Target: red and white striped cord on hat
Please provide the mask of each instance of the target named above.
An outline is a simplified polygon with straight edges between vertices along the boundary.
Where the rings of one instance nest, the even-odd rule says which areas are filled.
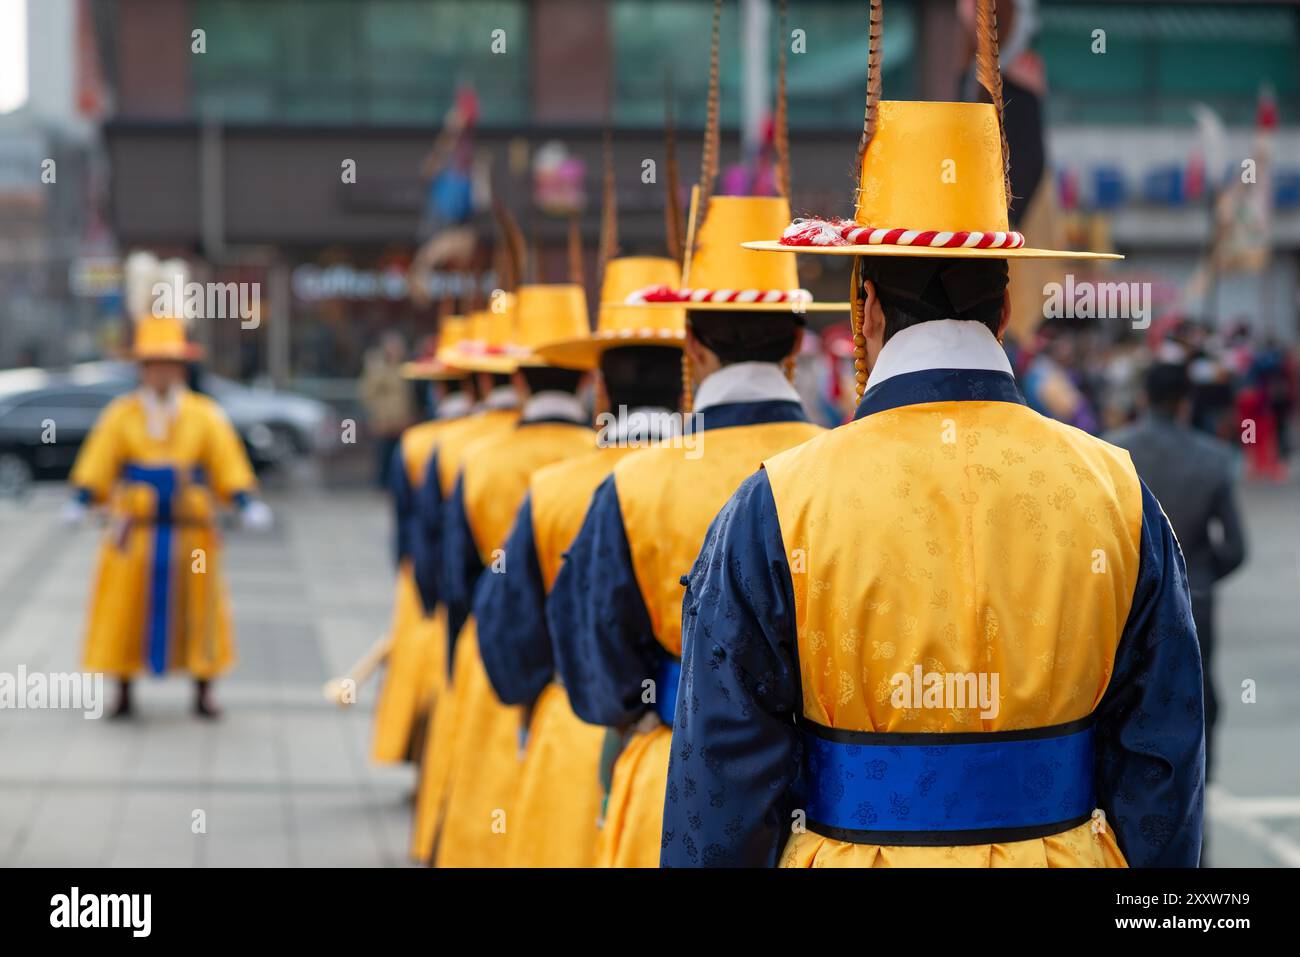
[[[742,290],[716,289],[675,289],[660,285],[647,287],[631,293],[624,301],[629,304],[661,302],[676,303],[715,303],[720,302],[753,303],[812,302],[812,294],[806,289],[778,290],[746,289]]]
[[[1023,234],[1013,231],[957,231],[911,230],[865,226],[852,221],[837,219],[803,218],[795,220],[784,231],[780,240],[782,245],[805,246],[898,245],[937,248],[1019,248],[1024,246],[1025,240]]]

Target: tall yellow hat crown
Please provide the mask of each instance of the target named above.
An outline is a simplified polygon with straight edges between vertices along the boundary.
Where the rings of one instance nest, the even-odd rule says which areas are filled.
[[[538,348],[552,342],[585,336],[589,328],[586,297],[583,287],[576,283],[557,284],[530,284],[521,286],[518,291],[516,335],[519,365],[527,366],[546,365],[546,359],[538,353]]]
[[[628,296],[647,287],[678,287],[680,279],[680,270],[676,262],[666,257],[633,256],[612,259],[606,263],[597,328],[592,332],[538,346],[537,353],[549,363],[570,368],[593,369],[599,364],[601,354],[608,348],[639,345],[680,346],[685,337],[685,311],[682,307],[658,308],[626,302]]]
[[[470,337],[471,331],[469,318],[464,316],[452,315],[443,318],[440,325],[437,346],[435,354],[436,358],[443,362],[447,362],[459,345]]]
[[[638,330],[647,328],[680,329],[684,335],[685,313],[683,309],[649,311],[642,305],[626,303],[627,297],[638,290],[652,286],[678,287],[681,279],[681,269],[675,261],[667,257],[630,256],[613,259],[607,263],[601,289],[601,300],[596,332],[610,336],[633,333]]]
[[[442,318],[438,332],[437,344],[434,353],[403,364],[401,372],[406,378],[438,381],[463,378],[466,373],[452,362],[459,353],[459,347],[471,338],[471,321],[469,317],[451,315]]]
[[[698,223],[693,243],[688,246],[688,257],[684,267],[683,284],[691,288],[712,289],[730,289],[789,290],[799,288],[795,257],[773,257],[737,248],[745,239],[783,229],[790,220],[789,202],[783,197],[758,197],[714,196],[709,201],[707,213],[699,222],[698,191],[692,193],[690,220]]]
[[[673,308],[706,311],[757,311],[791,313],[815,311],[846,311],[848,303],[816,302],[799,285],[795,256],[771,257],[741,247],[743,242],[764,230],[782,229],[789,220],[789,201],[783,197],[713,196],[707,202],[707,212],[701,210],[699,186],[692,189],[688,226],[687,252],[680,289],[641,289],[628,300],[658,309]]]
[[[894,101],[879,102],[878,127],[863,160],[854,219],[865,226],[951,231],[1007,231],[1009,227],[998,118],[992,104]]]
[[[169,316],[161,317],[146,316],[136,321],[132,354],[135,359],[142,361],[189,361],[199,358],[202,350],[199,346],[188,341],[185,324],[181,319]]]
[[[460,368],[479,372],[508,373],[522,366],[546,365],[546,361],[537,351],[539,346],[557,340],[586,334],[588,326],[585,292],[579,284],[534,284],[521,286],[516,293],[496,293],[487,310],[472,315],[472,339],[458,348],[453,361]]]
[[[483,332],[482,336],[475,336],[482,341],[488,352],[499,353],[510,351],[515,343],[518,311],[518,301],[515,293],[499,292],[493,295],[486,309],[479,314],[479,328]]]
[[[516,296],[512,293],[499,292],[494,294],[487,309],[472,312],[468,318],[468,335],[449,351],[447,361],[457,368],[472,372],[512,372],[516,364],[513,360],[516,306]]]

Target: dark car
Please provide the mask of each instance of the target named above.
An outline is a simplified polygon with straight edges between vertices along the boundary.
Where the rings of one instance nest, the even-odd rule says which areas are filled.
[[[61,372],[33,369],[0,370],[0,498],[19,496],[38,478],[62,479],[68,475],[82,442],[108,402],[136,386],[133,366],[124,362],[86,363]],[[207,373],[200,373],[199,387],[221,404],[242,438],[255,468],[262,469],[298,455],[323,451],[337,433],[335,416],[327,404],[301,396],[250,387]]]
[[[105,405],[124,391],[117,382],[83,382],[71,375],[53,375],[37,368],[0,372],[0,497],[13,497],[23,493],[34,478],[66,476],[83,441]]]

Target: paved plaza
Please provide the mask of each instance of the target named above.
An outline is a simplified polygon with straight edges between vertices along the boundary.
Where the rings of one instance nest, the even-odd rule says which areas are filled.
[[[239,667],[216,691],[226,714],[213,724],[189,716],[191,686],[181,678],[140,682],[135,699],[140,716],[131,722],[93,721],[74,711],[0,711],[0,865],[324,866],[405,864],[413,774],[409,768],[379,768],[368,762],[368,738],[377,683],[363,685],[360,704],[345,712],[324,701],[321,683],[346,669],[386,628],[391,596],[387,504],[377,491],[330,490],[308,480],[274,485],[267,498],[276,509],[277,526],[263,537],[231,530],[226,561],[240,648]],[[1292,486],[1246,489],[1245,502],[1251,536],[1251,561],[1223,590],[1219,679],[1224,705],[1219,779],[1211,796],[1210,861],[1219,866],[1300,865],[1300,583],[1300,490]],[[83,620],[98,528],[65,529],[57,520],[62,489],[49,485],[20,505],[0,502],[0,672],[64,672],[78,669]],[[1255,681],[1257,702],[1242,703],[1241,684]]]

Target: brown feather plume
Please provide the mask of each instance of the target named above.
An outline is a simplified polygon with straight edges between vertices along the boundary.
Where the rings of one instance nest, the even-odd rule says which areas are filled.
[[[505,275],[502,282],[502,288],[512,292],[524,278],[526,254],[526,241],[516,219],[503,202],[494,197],[492,203],[492,211],[500,232],[501,254],[505,267]]]
[[[598,252],[598,276],[603,282],[606,267],[609,261],[618,255],[618,219],[616,185],[613,161],[612,136],[608,129],[604,132],[603,151],[603,188],[601,218]]]
[[[777,185],[781,195],[789,200],[791,191],[791,180],[788,129],[787,83],[787,47],[789,40],[787,25],[787,0],[780,0],[779,9],[779,53],[776,104],[774,120],[774,144],[776,156],[776,173]]]
[[[666,74],[665,93],[665,227],[668,256],[680,264],[683,260],[685,239],[683,214],[680,204],[680,175],[677,156],[673,109],[673,94],[671,77]]]
[[[707,102],[706,125],[701,170],[698,209],[697,216],[702,220],[706,214],[718,173],[720,159],[720,78],[719,69],[720,25],[722,0],[715,0],[712,23],[709,82]]]
[[[997,114],[1001,143],[1006,199],[1009,207],[1011,200],[1009,173],[1009,152],[1003,121],[1003,94],[999,60],[996,0],[976,0],[976,79],[988,93]]]
[[[868,81],[863,130],[858,149],[857,176],[860,184],[863,163],[867,149],[876,132],[878,108],[882,90],[882,42],[883,0],[870,0],[869,27]]]

